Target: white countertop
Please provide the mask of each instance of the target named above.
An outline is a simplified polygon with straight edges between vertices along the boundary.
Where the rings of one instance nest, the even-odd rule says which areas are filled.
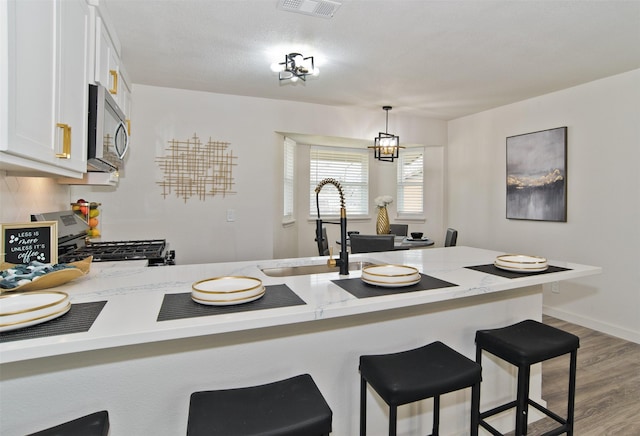
[[[456,247],[350,255],[350,261],[366,261],[414,266],[425,274],[458,285],[453,287],[358,299],[331,281],[339,279],[360,277],[360,271],[352,271],[348,277],[334,273],[284,277],[267,277],[259,268],[325,263],[327,258],[321,257],[158,267],[146,267],[146,262],[127,262],[93,263],[88,275],[56,289],[68,293],[72,303],[108,301],[88,332],[0,343],[0,363],[5,363],[97,349],[192,337],[333,318],[444,301],[581,277],[601,273],[601,268],[548,259],[550,265],[571,268],[567,271],[509,279],[468,269],[463,267],[492,263],[497,256],[505,253],[460,246]],[[190,293],[192,283],[202,279],[227,275],[250,276],[261,279],[265,285],[285,284],[305,301],[305,305],[157,322],[157,318],[165,293]]]

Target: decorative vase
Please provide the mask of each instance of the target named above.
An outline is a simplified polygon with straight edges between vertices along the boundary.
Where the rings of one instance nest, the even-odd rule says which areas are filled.
[[[376,227],[376,234],[390,234],[390,224],[386,206],[378,207],[378,213]]]

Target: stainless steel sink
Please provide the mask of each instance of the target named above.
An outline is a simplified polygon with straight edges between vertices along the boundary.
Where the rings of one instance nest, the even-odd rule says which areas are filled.
[[[339,273],[339,267],[331,267],[324,263],[324,264],[292,266],[288,266],[261,268],[261,270],[265,275],[273,277],[280,277],[293,276],[317,274],[330,273]],[[349,262],[349,271],[353,271],[360,270],[364,267],[375,264],[371,262],[361,261],[357,262]]]

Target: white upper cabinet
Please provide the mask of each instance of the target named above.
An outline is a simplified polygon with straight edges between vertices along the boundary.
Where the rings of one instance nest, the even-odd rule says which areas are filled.
[[[7,79],[0,81],[0,142],[0,169],[12,172],[37,175],[59,175],[69,177],[81,177],[86,170],[88,68],[89,64],[89,9],[85,0],[8,0],[0,2],[0,26],[4,34],[0,41],[0,75]]]
[[[131,102],[131,85],[127,77],[120,55],[121,51],[120,42],[111,26],[108,25],[109,21],[103,17],[105,11],[97,9],[94,19],[95,25],[95,49],[94,57],[95,61],[94,72],[94,79],[95,83],[104,86],[109,92],[128,119]]]
[[[113,41],[103,20],[100,16],[96,16],[95,21],[95,38],[96,42],[95,47],[95,83],[102,85],[109,91],[116,100],[118,93],[120,60],[117,47]]]

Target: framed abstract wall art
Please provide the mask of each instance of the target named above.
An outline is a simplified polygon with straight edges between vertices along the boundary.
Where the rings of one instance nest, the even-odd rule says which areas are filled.
[[[506,138],[506,167],[507,175],[506,198],[506,219],[513,219],[567,222],[567,127],[560,127],[547,130],[513,136]]]

